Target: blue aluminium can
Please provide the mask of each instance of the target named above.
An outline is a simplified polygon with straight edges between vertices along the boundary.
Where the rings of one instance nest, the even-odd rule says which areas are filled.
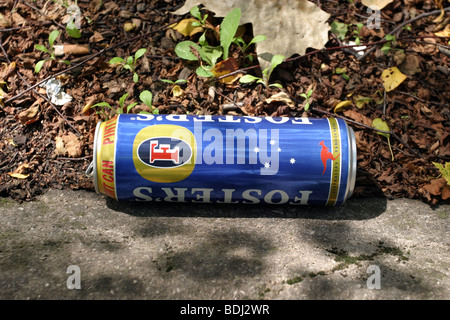
[[[353,131],[344,120],[335,118],[273,117],[190,115],[121,114],[111,119],[97,124],[94,146],[93,178],[96,191],[118,200],[129,200],[163,202],[266,204],[279,204],[332,206],[341,204],[352,195],[356,177],[356,144]]]

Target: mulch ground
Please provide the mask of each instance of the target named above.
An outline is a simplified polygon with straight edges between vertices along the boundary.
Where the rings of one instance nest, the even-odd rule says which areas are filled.
[[[153,103],[161,114],[218,114],[264,116],[304,116],[304,99],[299,96],[313,87],[312,104],[306,115],[313,117],[327,117],[333,115],[345,118],[355,131],[358,149],[358,168],[355,195],[415,198],[433,205],[449,200],[450,189],[433,162],[444,164],[450,160],[450,115],[449,108],[450,94],[449,39],[434,36],[440,30],[444,30],[450,19],[449,12],[440,23],[432,21],[438,16],[430,16],[414,22],[402,32],[403,40],[395,41],[395,49],[386,54],[381,51],[381,44],[361,62],[350,49],[324,51],[284,63],[275,70],[270,82],[283,84],[283,89],[267,88],[261,84],[236,84],[210,83],[194,74],[195,63],[188,63],[178,58],[174,51],[176,43],[188,38],[175,31],[161,28],[179,18],[171,13],[182,5],[184,1],[172,0],[128,1],[78,1],[79,7],[92,21],[82,20],[82,38],[72,39],[64,30],[66,9],[56,1],[0,1],[0,31],[2,52],[0,56],[1,103],[0,112],[0,196],[29,201],[50,188],[93,189],[92,179],[84,174],[92,159],[95,124],[106,117],[92,110],[82,113],[86,104],[104,101],[114,106],[124,93],[129,92],[127,103],[139,102],[139,93],[146,89],[153,93]],[[89,52],[84,55],[65,54],[61,59],[71,61],[71,67],[92,55],[92,59],[58,76],[66,93],[72,96],[73,100],[61,106],[49,104],[44,88],[39,87],[21,94],[29,86],[69,68],[66,64],[48,60],[38,74],[33,71],[36,62],[49,56],[34,48],[35,44],[48,45],[48,36],[53,29],[62,31],[55,44],[89,44]],[[438,9],[436,2],[419,0],[395,1],[382,10],[381,29],[361,28],[360,36],[361,44],[379,41],[396,26],[420,14]],[[338,21],[351,25],[348,40],[352,39],[356,23],[365,21],[366,9],[359,1],[312,1],[331,14],[328,22]],[[131,73],[109,64],[111,57],[127,57],[141,48],[147,48],[146,55],[138,60],[136,71],[140,80],[134,84]],[[381,76],[382,70],[398,65],[408,78],[393,91],[385,93]],[[393,159],[386,138],[370,128],[374,118],[383,118],[395,134],[390,137]],[[354,96],[370,97],[360,109],[353,103],[339,110],[334,109],[338,101],[352,100]],[[175,97],[172,91],[173,86],[160,80],[186,78],[187,83],[180,85],[185,94]],[[269,103],[265,100],[280,91],[286,92],[296,104],[290,106],[280,100]],[[230,49],[242,68],[244,64],[240,50],[233,45]],[[330,33],[327,48],[341,46],[341,41]],[[135,22],[135,30],[124,32],[124,23]],[[133,111],[145,110],[146,106],[138,105]],[[212,24],[219,24],[221,19],[211,19]],[[108,49],[127,40],[132,40],[127,43]],[[258,76],[256,68],[251,73]]]

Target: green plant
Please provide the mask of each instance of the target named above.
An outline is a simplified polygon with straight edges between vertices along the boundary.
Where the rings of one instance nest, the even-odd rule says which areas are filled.
[[[163,83],[174,84],[180,84],[185,83],[188,81],[184,79],[179,79],[175,81],[174,81],[167,79],[162,79],[159,81],[165,82]]]
[[[331,32],[337,36],[340,40],[344,40],[348,31],[348,26],[347,24],[336,21],[333,21],[330,26],[331,26]]]
[[[207,17],[208,19],[208,14],[202,15],[198,6],[194,6],[196,7],[191,8],[190,13],[193,17],[199,20],[200,21],[193,22],[192,26],[201,26],[206,27],[207,23],[206,22]]]
[[[105,102],[101,102],[94,105],[90,108],[101,108],[99,109],[101,110],[97,111],[97,114],[101,114],[108,118],[108,116],[105,111],[105,107],[111,110],[116,114],[129,113],[132,108],[138,104],[136,102],[132,103],[125,107],[125,101],[130,93],[126,93],[120,97],[118,102],[119,106],[117,109],[113,108],[109,103]]]
[[[219,32],[220,42],[220,46],[212,46],[207,42],[206,35],[206,30],[199,39],[198,44],[192,41],[183,41],[177,44],[175,51],[180,58],[191,61],[199,61],[200,65],[196,70],[197,76],[208,77],[213,77],[211,70],[221,56],[225,61],[229,56],[229,48],[232,43],[239,24],[241,13],[240,8],[235,8],[228,13],[221,23]],[[203,20],[198,23],[204,23],[205,17],[202,18],[199,11],[194,10],[193,16]]]
[[[43,66],[46,61],[48,61],[52,60],[64,63],[68,65],[70,65],[70,61],[66,60],[58,60],[56,57],[53,47],[53,45],[60,33],[58,30],[53,30],[49,35],[48,39],[49,47],[47,48],[46,46],[38,44],[35,45],[35,49],[41,51],[50,55],[50,58],[44,59],[37,62],[35,66],[35,73],[39,73]]]
[[[153,101],[153,96],[151,92],[147,90],[145,90],[141,92],[139,97],[141,101],[145,104],[151,109],[153,114],[159,114],[159,109],[158,109],[152,105]],[[147,112],[140,112],[143,113],[149,113]]]
[[[304,93],[300,94],[300,97],[302,97],[306,100],[304,108],[305,111],[308,111],[311,103],[310,98],[312,96],[313,90],[311,89],[306,92],[308,93]]]
[[[395,42],[396,38],[394,35],[389,35],[389,34],[385,36],[385,40],[388,42],[384,43],[384,44],[381,49],[382,52],[387,55],[390,51],[392,48],[392,43]]]
[[[377,118],[372,121],[372,127],[376,129],[389,132],[391,131],[386,121],[385,121],[380,118]],[[388,144],[390,150],[392,161],[394,161],[394,155],[392,151],[390,140],[390,134],[388,133],[378,132],[376,133],[387,138]]]
[[[360,44],[360,36],[361,30],[364,25],[361,23],[357,23],[359,24],[356,24],[357,29],[352,32],[355,34],[356,34],[355,39],[355,44],[358,45]]]
[[[264,86],[269,87],[275,87],[282,88],[281,84],[276,83],[272,84],[269,84],[269,80],[274,69],[284,61],[285,57],[281,55],[274,55],[271,60],[271,62],[270,66],[262,71],[263,78],[262,78],[247,74],[240,78],[240,83],[253,83],[251,82],[262,83]]]
[[[245,53],[252,44],[255,44],[266,40],[267,37],[263,35],[258,35],[251,39],[249,43],[245,43],[245,41],[241,38],[243,37],[236,37],[233,39],[233,43],[235,44],[241,49],[242,53]],[[244,57],[249,59],[251,63],[253,61],[253,57],[252,55],[248,55]]]
[[[122,65],[124,69],[130,70],[133,74],[133,79],[134,83],[138,83],[139,77],[136,71],[136,61],[146,53],[147,49],[143,48],[141,48],[135,52],[134,56],[130,56],[125,59],[124,59],[120,57],[116,57],[112,58],[109,62],[111,64],[120,64]]]

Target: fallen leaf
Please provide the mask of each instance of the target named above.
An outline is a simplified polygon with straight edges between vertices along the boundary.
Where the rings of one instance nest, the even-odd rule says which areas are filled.
[[[266,99],[265,102],[269,104],[275,102],[280,102],[286,105],[292,109],[295,109],[295,104],[288,95],[284,92],[279,92]]]
[[[227,59],[219,62],[211,69],[212,74],[216,77],[216,78],[230,73],[239,69],[238,63],[237,62],[235,58],[231,57]],[[237,74],[233,75],[219,80],[219,82],[226,84],[232,84],[242,76],[241,72]]]
[[[65,148],[63,138],[59,136],[58,135],[55,139],[55,142],[56,152],[58,155],[62,155],[62,156],[66,155],[67,151]]]
[[[434,33],[436,35],[434,36],[441,37],[450,37],[450,23],[445,26],[444,30]]]
[[[176,85],[172,88],[171,93],[173,96],[174,97],[179,97],[183,95],[184,94],[184,90],[178,85]]]
[[[44,100],[40,99],[34,102],[29,108],[21,112],[17,115],[16,114],[16,119],[20,121],[22,123],[26,125],[33,123],[39,119],[40,109],[40,103]]]
[[[402,73],[397,67],[392,67],[385,70],[384,69],[381,76],[382,78],[384,87],[386,91],[387,92],[391,91],[398,87],[407,77],[407,76]]]
[[[431,194],[436,196],[441,194],[443,190],[446,186],[446,182],[444,178],[440,178],[436,179],[432,179],[429,184],[425,185],[424,188]]]
[[[330,15],[308,0],[288,0],[281,2],[277,0],[231,0],[227,1],[219,0],[187,0],[183,7],[174,12],[174,14],[184,14],[190,11],[191,8],[200,4],[204,4],[207,9],[215,13],[217,17],[225,17],[233,8],[241,8],[241,17],[240,24],[253,23],[253,34],[261,34],[266,36],[266,40],[256,44],[256,51],[261,69],[263,70],[269,67],[272,57],[277,54],[287,57],[287,58],[295,54],[303,55],[307,48],[323,48],[328,41],[328,31],[331,29],[327,22]]]
[[[344,115],[349,118],[359,123],[361,123],[367,126],[371,126],[372,124],[372,120],[359,112],[351,109],[349,110],[344,111]]]
[[[64,144],[64,146],[67,151],[68,156],[71,157],[76,158],[81,156],[82,152],[81,146],[82,147],[81,143],[75,134],[71,133],[68,134],[63,136],[62,137]]]
[[[337,104],[334,109],[335,114],[337,112],[342,112],[345,108],[345,107],[353,105],[352,104],[352,102],[348,100],[344,101],[342,101]]]
[[[189,19],[184,19],[177,23],[170,26],[173,29],[185,36],[189,36],[190,37],[198,33],[203,32],[203,27],[193,25],[194,22],[199,22],[197,19],[193,18],[187,18]]]
[[[421,71],[420,66],[420,62],[418,56],[414,54],[406,54],[405,58],[401,64],[399,66],[400,71],[405,74],[409,76],[411,76]]]
[[[24,163],[24,164],[19,165],[19,167],[12,172],[10,172],[7,174],[14,178],[23,179],[24,179],[28,178],[29,174],[24,174],[25,170],[30,168],[31,167],[28,163]]]
[[[361,95],[358,95],[353,98],[354,100],[355,105],[358,109],[362,109],[365,105],[370,103],[372,100],[373,99],[369,97],[365,97]]]
[[[14,178],[23,179],[24,179],[28,178],[29,174],[12,173],[11,173],[9,173],[7,174]]]
[[[389,4],[393,2],[393,0],[362,0],[361,3],[366,6],[373,9],[377,9],[380,10],[387,6]]]

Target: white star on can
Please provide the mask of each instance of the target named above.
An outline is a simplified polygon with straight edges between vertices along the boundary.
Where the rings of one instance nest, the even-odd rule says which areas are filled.
[[[297,161],[293,158],[291,158],[290,161],[291,164],[293,164]]]
[[[252,150],[256,153],[257,153],[261,150],[257,147],[256,147]]]
[[[270,167],[270,165],[267,161],[264,165],[265,170],[266,169],[269,169]]]
[[[274,145],[276,142],[276,141],[272,139],[271,141],[270,139],[270,145]]]

